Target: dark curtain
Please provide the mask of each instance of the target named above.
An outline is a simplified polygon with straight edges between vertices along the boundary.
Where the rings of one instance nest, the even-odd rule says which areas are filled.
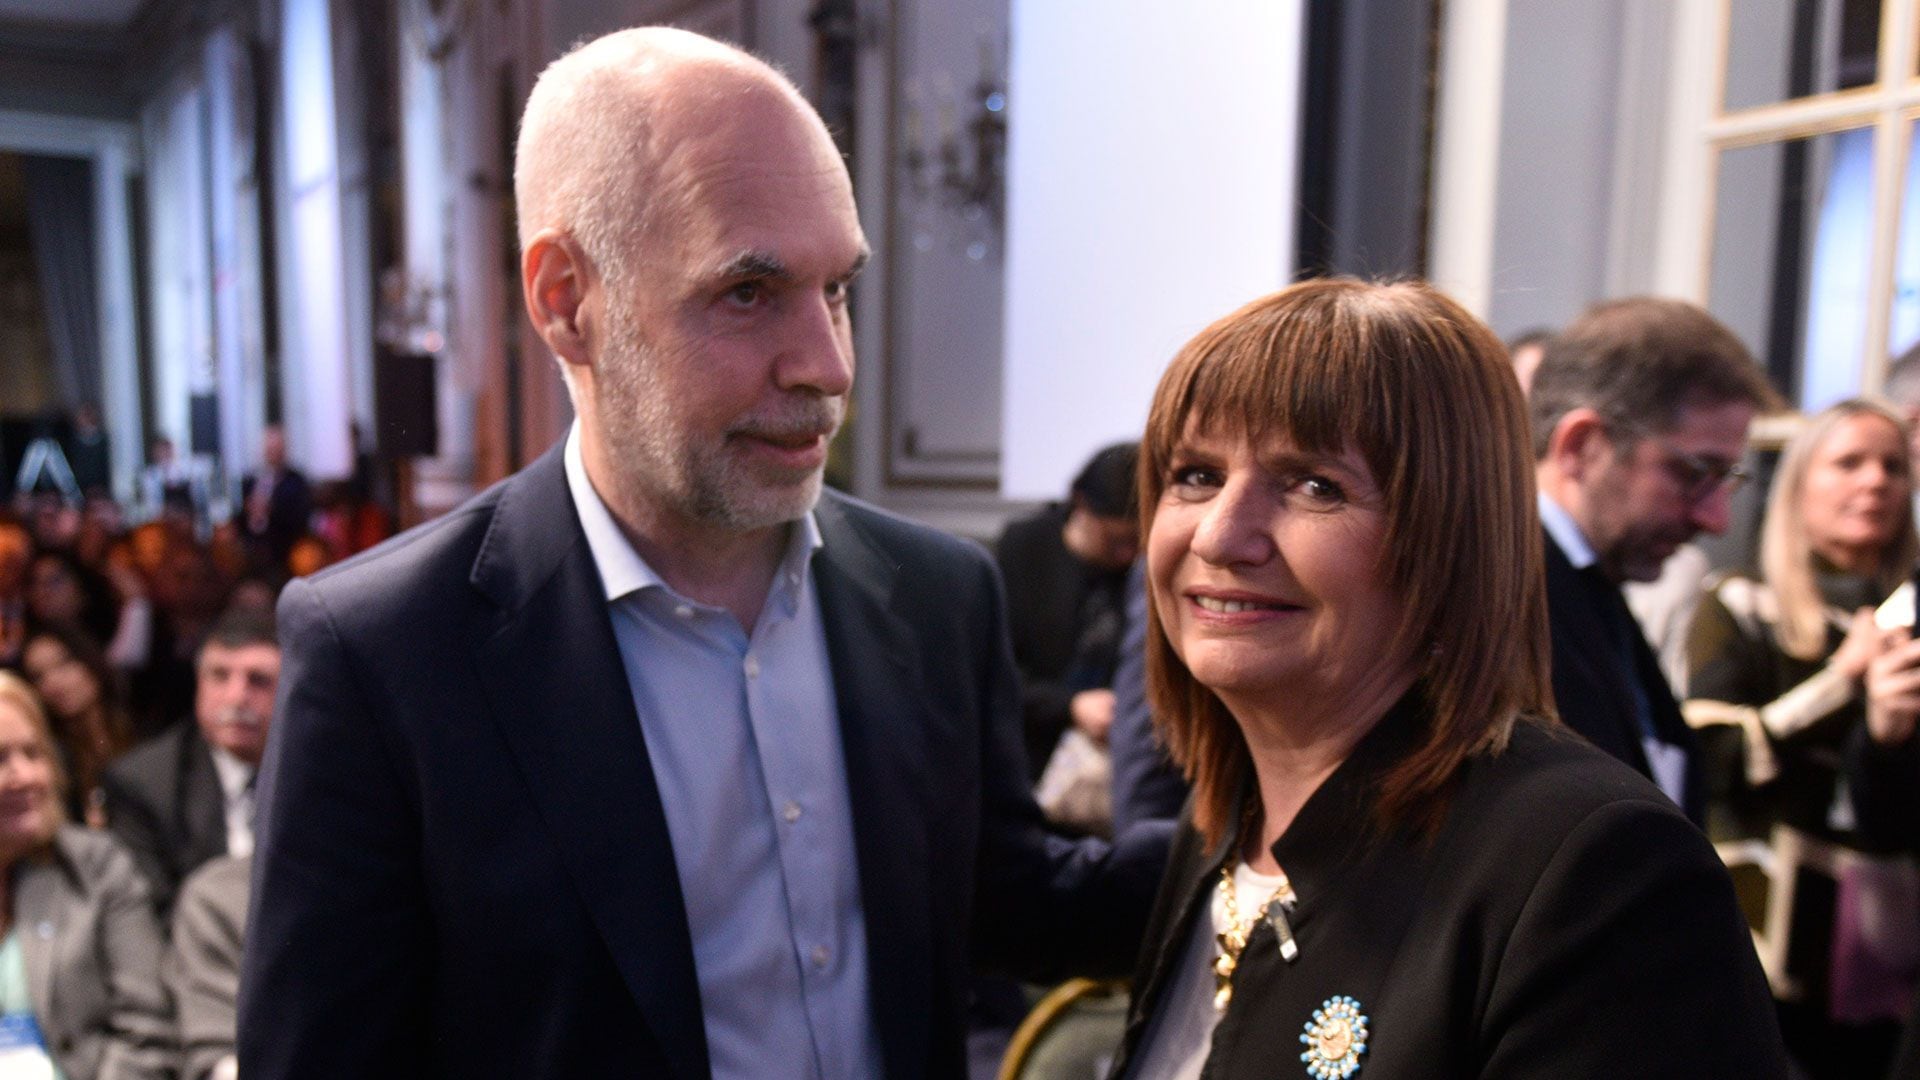
[[[26,210],[33,253],[44,300],[59,398],[68,408],[83,402],[100,403],[102,394],[96,272],[93,164],[85,159],[23,155]]]

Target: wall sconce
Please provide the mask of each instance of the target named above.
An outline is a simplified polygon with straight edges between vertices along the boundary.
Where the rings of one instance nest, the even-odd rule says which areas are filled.
[[[959,214],[973,238],[965,245],[968,258],[981,262],[1001,236],[1004,215],[1007,97],[990,36],[982,35],[980,75],[969,93],[955,93],[945,75],[936,76],[934,92],[924,102],[918,81],[909,82],[905,91],[905,146],[900,159],[910,189],[922,206],[935,202]],[[931,234],[923,229],[916,235],[916,247],[925,250],[931,246]],[[933,117],[931,132],[926,119],[929,111]]]

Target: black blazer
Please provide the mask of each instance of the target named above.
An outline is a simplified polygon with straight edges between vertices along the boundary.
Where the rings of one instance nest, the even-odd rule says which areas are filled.
[[[1561,721],[1600,748],[1645,776],[1652,777],[1636,719],[1632,682],[1637,679],[1652,707],[1654,730],[1662,741],[1686,751],[1685,812],[1696,825],[1705,821],[1705,784],[1697,740],[1686,724],[1657,660],[1630,614],[1617,587],[1574,569],[1550,534],[1543,537],[1552,653],[1552,686]],[[1625,614],[1633,631],[1634,666],[1631,670],[1621,663],[1606,608],[1618,604],[1614,617]]]
[[[278,713],[260,778],[254,897],[240,1004],[240,1071],[251,1080],[297,1077],[707,1077],[709,1071],[693,952],[665,818],[590,550],[578,524],[558,448],[450,515],[288,589],[279,603],[283,664]],[[969,955],[1039,967],[1123,968],[1144,924],[1169,832],[1139,834],[1117,848],[1047,838],[1018,768],[1017,696],[997,575],[984,551],[830,493],[815,511],[825,543],[813,562],[841,721],[880,1049],[888,1077],[963,1077]]]
[[[1400,828],[1369,838],[1374,782],[1411,747],[1423,725],[1405,702],[1379,724],[1308,801],[1272,850],[1301,897],[1289,920],[1299,954],[1288,963],[1270,922],[1256,925],[1234,976],[1232,998],[1214,1033],[1206,1075],[1212,1080],[1307,1076],[1301,1037],[1317,1009],[1336,996],[1352,997],[1370,1022],[1357,1076],[1389,1078],[1717,1078],[1757,1080],[1788,1075],[1769,992],[1726,872],[1705,838],[1649,783],[1558,727],[1523,722],[1502,754],[1477,754],[1462,767],[1446,815],[1429,840]],[[1141,957],[1122,1056],[1136,1067],[1152,1016],[1182,963],[1194,963],[1187,947],[1238,836],[1209,849],[1189,826],[1181,831]]]
[[[133,855],[136,864],[151,884],[155,905],[163,917],[169,912],[181,882],[199,866],[227,852],[225,800],[211,751],[191,717],[129,751],[103,773],[101,781],[109,827]]]
[[[1031,516],[1008,523],[993,549],[1006,589],[1014,659],[1022,679],[1022,709],[1030,778],[1037,781],[1071,718],[1071,702],[1076,691],[1109,684],[1123,629],[1125,570],[1103,570],[1084,563],[1067,549],[1062,533],[1071,508],[1067,503],[1053,503]],[[1088,665],[1092,682],[1074,683],[1076,664]],[[1082,655],[1082,643],[1091,630],[1090,655]],[[1098,625],[1086,625],[1090,614]]]

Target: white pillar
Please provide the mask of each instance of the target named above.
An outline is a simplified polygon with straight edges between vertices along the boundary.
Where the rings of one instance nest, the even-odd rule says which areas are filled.
[[[1474,313],[1485,319],[1490,310],[1496,213],[1507,0],[1456,0],[1445,5],[1438,101],[1430,243],[1430,280]]]

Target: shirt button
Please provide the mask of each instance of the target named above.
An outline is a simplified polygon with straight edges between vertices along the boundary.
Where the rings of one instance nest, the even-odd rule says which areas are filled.
[[[811,960],[816,967],[824,969],[829,962],[831,953],[825,945],[816,945],[811,952]]]
[[[748,654],[745,658],[743,666],[745,674],[749,678],[757,678],[760,673],[760,666],[756,656],[752,654]]]
[[[782,811],[782,815],[785,821],[789,823],[796,822],[802,815],[802,809],[796,801],[789,800],[785,804]]]
[[[678,604],[674,610],[674,614],[680,618],[684,619],[688,619],[692,617],[694,613],[692,607],[686,604]]]

